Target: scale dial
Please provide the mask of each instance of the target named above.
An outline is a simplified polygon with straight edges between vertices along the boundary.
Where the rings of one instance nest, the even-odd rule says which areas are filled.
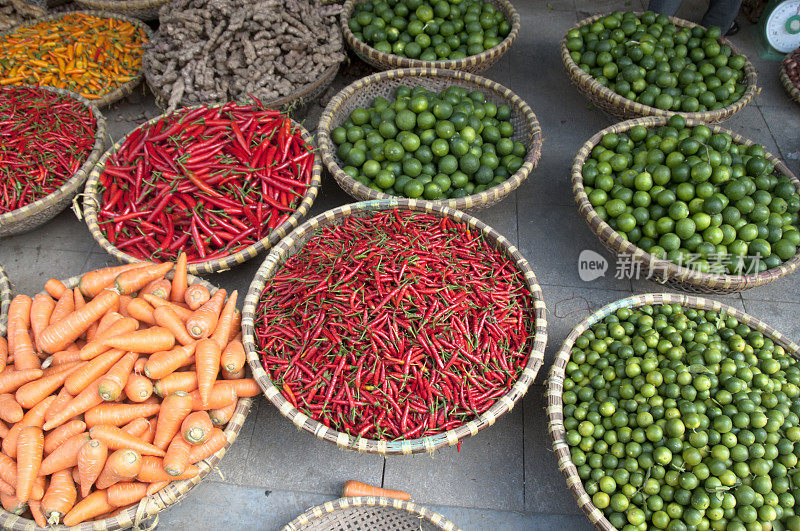
[[[783,53],[788,53],[800,46],[800,0],[787,0],[780,3],[770,12],[765,25],[766,38],[769,44],[776,50]]]

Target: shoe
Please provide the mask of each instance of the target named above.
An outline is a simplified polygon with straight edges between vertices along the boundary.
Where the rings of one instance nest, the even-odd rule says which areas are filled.
[[[726,33],[725,36],[730,36],[734,35],[738,33],[740,29],[740,27],[736,21],[734,21],[730,28]]]

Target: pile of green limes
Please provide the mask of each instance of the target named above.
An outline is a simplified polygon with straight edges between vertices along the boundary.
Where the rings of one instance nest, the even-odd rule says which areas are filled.
[[[425,61],[454,60],[481,53],[499,44],[511,32],[511,26],[502,13],[489,2],[481,0],[381,0],[357,3],[348,24],[355,37],[382,52]]]
[[[343,171],[359,182],[377,191],[392,195],[433,200],[445,198],[458,198],[481,192],[506,180],[522,166],[527,149],[521,142],[513,141],[514,128],[510,121],[512,109],[486,100],[485,94],[477,90],[471,92],[460,86],[453,85],[436,94],[420,86],[412,88],[401,86],[395,89],[393,102],[379,96],[373,100],[369,108],[356,108],[343,124],[332,130],[331,138],[338,147],[337,155],[344,164]]]
[[[762,333],[725,314],[670,305],[619,309],[580,335],[572,349],[563,388],[564,426],[572,460],[592,501],[619,530],[666,529],[672,531],[703,529],[736,531],[771,529],[800,529],[800,469],[797,462],[800,455],[800,369],[796,360]]]
[[[778,266],[794,256],[800,243],[798,228],[800,195],[789,177],[776,174],[772,163],[765,159],[765,149],[757,144],[747,147],[733,143],[730,134],[714,134],[705,124],[689,128],[681,115],[673,115],[666,126],[649,129],[639,125],[624,133],[607,133],[593,149],[582,170],[585,190],[598,215],[627,240],[653,255],[702,272],[709,272],[709,264],[724,265],[727,270],[710,272],[738,274],[761,272]]]
[[[663,110],[694,112],[720,109],[740,99],[746,90],[744,67],[746,63],[745,56],[733,54],[729,45],[720,44],[720,28],[681,28],[672,24],[667,16],[647,11],[639,17],[633,12],[615,12],[592,23],[570,31],[567,35],[566,45],[574,61],[600,83],[623,97]]]

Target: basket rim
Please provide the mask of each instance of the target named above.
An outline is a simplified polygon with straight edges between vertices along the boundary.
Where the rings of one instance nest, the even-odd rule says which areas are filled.
[[[796,103],[800,104],[800,88],[794,84],[788,76],[786,69],[786,63],[792,56],[797,55],[800,57],[800,48],[799,48],[786,55],[786,56],[781,62],[779,66],[779,78],[788,96]]]
[[[110,18],[119,20],[130,23],[144,32],[147,39],[145,42],[150,41],[153,36],[153,32],[147,24],[140,20],[123,14],[105,10],[75,10],[61,12],[43,16],[12,27],[0,33],[0,39],[10,33],[12,33],[23,27],[40,23],[59,19],[72,14],[81,14],[95,16],[101,18]],[[143,80],[143,69],[141,66],[136,75],[129,81],[118,86],[113,90],[104,94],[98,100],[91,100],[98,108],[102,108],[118,101],[131,93],[136,86]],[[142,56],[144,56],[144,47],[142,47]]]
[[[588,88],[607,103],[614,106],[627,105],[630,112],[643,116],[670,116],[678,114],[688,119],[697,119],[706,122],[720,122],[726,120],[746,106],[755,96],[758,90],[757,82],[758,74],[751,60],[729,40],[723,36],[718,37],[719,42],[730,47],[733,53],[741,55],[745,58],[745,65],[744,69],[746,84],[746,89],[741,98],[727,106],[711,111],[688,112],[663,110],[628,99],[614,92],[610,89],[602,85],[592,76],[580,68],[572,58],[566,44],[567,34],[571,31],[582,27],[610,14],[602,13],[585,18],[568,29],[560,43],[560,48],[562,60],[569,76],[576,85]],[[702,25],[670,15],[670,22],[676,26],[691,28]],[[640,16],[643,12],[635,11],[636,15]]]
[[[9,279],[2,265],[0,265],[0,336],[4,336],[6,333],[8,309],[12,298],[12,293]]]
[[[255,257],[260,253],[269,249],[295,228],[306,215],[315,201],[321,187],[322,164],[315,152],[311,179],[299,205],[288,219],[253,244],[241,250],[216,259],[189,264],[188,271],[193,274],[212,273],[222,272]],[[142,261],[120,250],[105,237],[97,221],[97,213],[99,202],[97,190],[99,179],[109,157],[117,152],[130,135],[144,127],[150,125],[176,111],[161,114],[136,127],[121,138],[102,155],[91,170],[84,189],[83,202],[83,218],[96,242],[107,252],[121,262],[132,263]],[[302,137],[313,153],[315,144],[312,135],[298,122],[290,118],[293,127],[299,128]],[[224,106],[228,102],[209,105],[201,105],[179,108],[180,111],[195,109],[202,107],[212,108]]]
[[[668,121],[668,117],[649,116],[629,120],[612,125],[596,133],[583,144],[575,158],[571,170],[571,176],[573,193],[578,209],[593,232],[602,243],[618,254],[626,254],[636,258],[644,266],[666,281],[677,281],[683,284],[714,289],[742,290],[766,284],[792,272],[800,266],[800,250],[789,260],[776,267],[757,274],[737,275],[703,273],[654,256],[624,238],[606,222],[601,219],[590,202],[583,186],[582,168],[593,147],[597,145],[605,134],[613,132],[618,133],[626,131],[637,125],[642,125],[648,128],[665,125]],[[755,142],[732,131],[715,124],[710,124],[694,119],[686,119],[687,126],[705,125],[715,133],[728,133],[737,144],[751,145]],[[800,181],[783,162],[767,151],[764,157],[775,165],[775,169],[792,181],[796,189],[800,194]]]
[[[404,57],[399,55],[381,52],[355,37],[349,26],[349,20],[356,4],[364,2],[369,0],[345,0],[340,17],[340,25],[347,45],[351,48],[360,56],[366,55],[378,63],[391,66],[387,68],[415,68],[426,67],[443,69],[460,70],[482,64],[492,58],[505,54],[519,35],[521,24],[520,14],[509,0],[492,0],[501,6],[507,18],[510,18],[511,30],[508,35],[497,45],[479,54],[467,56],[461,59],[454,59],[431,61],[426,61]]]
[[[294,519],[283,527],[283,531],[299,531],[314,520],[325,516],[334,511],[356,507],[371,507],[390,508],[410,513],[423,519],[441,529],[448,531],[460,531],[459,527],[440,514],[414,502],[380,496],[359,496],[355,497],[344,497],[312,507]]]
[[[520,186],[538,165],[541,156],[543,143],[542,130],[537,117],[529,105],[515,93],[501,84],[482,76],[458,70],[447,70],[435,68],[409,68],[377,72],[356,81],[344,88],[331,99],[321,115],[317,130],[317,138],[323,162],[328,170],[347,193],[359,200],[380,200],[394,198],[391,195],[373,190],[352,178],[341,167],[330,134],[334,127],[333,120],[334,114],[353,97],[367,87],[403,78],[435,78],[439,77],[453,80],[454,84],[461,82],[472,84],[489,91],[507,102],[515,113],[521,114],[531,129],[533,138],[532,145],[525,146],[529,149],[521,167],[504,182],[478,193],[459,198],[442,199],[430,201],[435,204],[461,210],[474,208],[500,201]]]
[[[546,326],[546,309],[541,288],[529,263],[512,243],[490,226],[467,213],[430,202],[410,199],[393,199],[359,202],[331,209],[304,222],[272,249],[256,273],[246,295],[242,315],[243,342],[251,370],[262,391],[281,413],[298,427],[338,446],[367,453],[386,455],[408,454],[433,451],[446,446],[450,446],[492,424],[504,413],[511,410],[533,382],[543,363],[547,337]],[[254,312],[267,279],[283,262],[295,242],[338,219],[365,212],[388,210],[397,209],[420,211],[468,224],[483,233],[496,248],[514,261],[517,269],[521,272],[532,295],[535,334],[531,341],[527,362],[514,385],[485,412],[460,426],[439,434],[406,440],[390,441],[354,437],[327,427],[296,409],[278,390],[261,364],[254,338]]]
[[[89,531],[100,529],[111,530],[135,528],[144,520],[157,515],[180,501],[216,467],[238,437],[253,402],[253,398],[239,398],[233,415],[223,431],[227,440],[226,445],[211,456],[197,463],[200,470],[197,476],[191,479],[175,481],[156,493],[143,499],[140,503],[123,511],[115,516],[99,520],[92,520],[70,527],[62,525],[47,528],[56,530]],[[33,521],[10,513],[0,507],[0,527],[22,531],[36,527]],[[202,284],[212,293],[220,289],[203,279],[190,274],[188,280],[189,285]],[[61,281],[69,288],[76,287],[82,275],[77,275]],[[174,275],[172,270],[167,277]]]
[[[800,346],[761,320],[745,312],[727,304],[702,296],[672,293],[648,293],[626,297],[605,305],[585,318],[572,329],[555,355],[555,359],[549,371],[545,394],[547,404],[548,430],[559,468],[564,475],[569,489],[575,498],[581,510],[595,527],[604,531],[610,531],[616,529],[597,507],[592,503],[591,498],[586,491],[571,458],[570,450],[565,438],[566,434],[563,424],[563,403],[562,398],[566,367],[571,355],[571,349],[576,339],[585,331],[608,315],[622,308],[633,308],[646,305],[675,304],[698,309],[721,311],[762,332],[786,349],[795,357],[800,357]]]
[[[148,9],[157,9],[161,6],[170,2],[172,0],[77,0],[78,3],[91,9],[102,10],[107,10],[119,13]]]
[[[86,180],[91,169],[100,157],[104,148],[107,125],[105,118],[99,110],[97,106],[87,99],[74,92],[54,87],[30,85],[13,85],[7,88],[34,89],[39,89],[56,93],[72,98],[87,107],[96,121],[96,128],[93,146],[86,160],[77,171],[58,188],[53,192],[35,201],[13,211],[0,214],[0,227],[9,227],[9,235],[18,233],[12,229],[16,224],[41,211],[53,208],[59,203],[74,196]],[[0,230],[0,237],[6,231]]]

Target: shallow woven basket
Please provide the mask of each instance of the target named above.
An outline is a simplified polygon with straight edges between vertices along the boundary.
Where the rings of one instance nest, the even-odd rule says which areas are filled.
[[[513,408],[514,404],[523,396],[533,381],[542,363],[547,336],[545,303],[534,273],[529,264],[516,247],[495,230],[479,220],[463,212],[424,201],[405,199],[391,199],[351,204],[329,210],[305,222],[273,248],[257,272],[248,290],[242,314],[243,340],[251,370],[267,398],[296,426],[340,447],[370,453],[388,455],[430,452],[443,447],[455,445],[461,440],[491,425],[502,415]],[[467,224],[483,234],[490,243],[512,260],[523,275],[534,300],[535,335],[529,347],[528,361],[514,386],[484,413],[459,427],[440,434],[408,440],[389,441],[357,438],[327,427],[296,409],[284,397],[263,368],[254,337],[254,316],[261,294],[267,281],[273,277],[287,259],[298,252],[320,228],[341,224],[348,216],[359,216],[395,208],[427,213]]]
[[[686,307],[704,310],[720,311],[759,331],[783,347],[795,357],[800,357],[800,345],[796,344],[765,323],[735,308],[711,299],[696,296],[664,293],[652,293],[633,296],[615,301],[599,309],[573,328],[557,353],[548,377],[546,394],[549,431],[560,469],[566,477],[567,485],[584,513],[596,528],[605,531],[610,531],[616,529],[594,504],[585,489],[571,457],[570,449],[565,439],[565,434],[562,396],[566,365],[569,361],[574,343],[581,334],[608,315],[622,308],[634,308],[647,305],[676,304]]]
[[[239,251],[221,258],[187,265],[189,272],[193,274],[214,273],[228,270],[251,259],[271,247],[294,229],[308,212],[317,196],[321,182],[322,164],[317,156],[314,162],[311,180],[299,205],[293,214],[284,222],[254,244]],[[118,151],[132,131],[110,148],[100,159],[91,171],[83,196],[83,217],[93,237],[104,250],[121,262],[137,262],[141,260],[118,249],[105,237],[97,221],[97,213],[100,200],[98,196],[99,180],[109,156]],[[314,142],[310,133],[297,122],[292,121],[293,125],[299,128],[306,143],[313,148]],[[161,115],[139,126],[140,127],[157,122],[165,115]],[[218,104],[211,107],[217,107],[224,104]]]
[[[345,40],[350,48],[364,61],[377,69],[382,70],[401,68],[433,68],[464,71],[475,73],[482,72],[496,63],[509,49],[519,34],[521,21],[519,14],[508,0],[488,0],[495,8],[503,13],[506,19],[511,25],[511,30],[508,36],[496,46],[478,54],[455,60],[424,61],[381,52],[355,37],[349,26],[349,21],[357,3],[368,0],[347,0],[343,7],[341,15],[341,25]]]
[[[47,16],[24,23],[1,33],[0,37],[13,32],[22,27],[36,24],[42,22],[60,19],[67,15],[79,13],[105,18],[111,18],[124,21],[130,23],[143,30],[148,40],[152,39],[152,30],[140,20],[112,12],[99,10],[91,10],[79,11],[75,11],[63,12]],[[118,87],[112,91],[105,94],[98,99],[92,101],[97,107],[102,108],[130,95],[142,80],[143,76],[141,68],[134,78]]]
[[[339,70],[341,64],[337,63],[326,69],[320,77],[314,81],[299,88],[293,93],[271,101],[263,101],[265,106],[282,110],[289,112],[304,106],[310,102],[318,99],[331,84]],[[143,69],[148,88],[153,93],[157,106],[167,112],[175,109],[168,106],[169,96],[161,87],[152,80],[152,68],[149,64],[149,53],[145,52],[143,59]],[[251,103],[249,99],[242,99],[243,102]]]
[[[427,531],[438,529],[449,531],[459,531],[458,527],[443,516],[413,502],[383,497],[344,497],[313,507],[293,520],[284,527],[282,531],[349,531],[355,529],[379,529],[385,531]]]
[[[133,528],[140,529],[153,529],[157,524],[159,513],[179,502],[216,467],[239,434],[252,404],[253,398],[239,398],[235,411],[224,431],[228,444],[210,457],[197,463],[199,474],[192,479],[173,482],[163,489],[151,496],[145,498],[136,506],[125,510],[113,517],[95,521],[89,521],[70,527],[60,525],[47,527],[54,530],[95,531],[101,530],[108,531]],[[33,520],[14,515],[0,508],[0,527],[16,531],[32,531],[40,529]],[[202,284],[213,294],[218,288],[200,278],[189,275],[188,279],[189,285]],[[75,276],[63,281],[67,288],[76,287],[81,276]],[[171,278],[173,273],[171,272],[166,277]]]
[[[86,160],[76,173],[72,176],[54,192],[34,202],[12,211],[0,215],[0,238],[22,233],[29,231],[49,221],[67,207],[86,180],[90,171],[103,152],[106,133],[106,121],[96,106],[86,99],[75,93],[61,89],[49,87],[26,87],[43,89],[72,97],[87,107],[96,120],[96,128],[94,145]]]
[[[789,97],[795,102],[800,104],[800,88],[794,84],[788,76],[784,62],[781,62],[779,70],[779,75],[781,82]],[[796,53],[799,60],[800,58],[800,48],[787,54],[787,59]]]
[[[161,6],[167,4],[172,0],[75,0],[77,4],[87,9],[100,10],[117,13],[142,20],[154,20],[158,18],[158,11]]]
[[[650,280],[688,292],[724,294],[738,292],[767,284],[794,271],[800,264],[800,252],[778,267],[757,274],[737,275],[702,273],[653,256],[624,238],[601,219],[590,202],[583,186],[582,168],[595,145],[599,143],[605,134],[626,132],[638,124],[649,128],[666,125],[668,117],[645,117],[615,124],[597,133],[582,146],[575,159],[572,168],[572,188],[579,210],[591,229],[605,246],[615,254],[629,256],[631,260],[641,264],[641,271]],[[766,153],[766,158],[775,165],[775,170],[791,179],[796,189],[800,194],[800,182],[783,162],[770,153]],[[715,133],[728,133],[735,143],[747,146],[754,145],[753,141],[743,137],[734,132],[715,125],[707,125]],[[689,126],[702,125],[700,121],[690,119],[685,123]]]
[[[12,298],[10,282],[2,266],[0,266],[0,336],[4,336],[6,334],[8,309]]]
[[[330,136],[332,130],[343,123],[355,108],[368,107],[374,98],[380,96],[391,98],[395,88],[401,85],[422,86],[429,90],[440,91],[454,85],[485,93],[488,101],[509,106],[512,112],[510,121],[514,127],[513,140],[522,142],[528,150],[522,166],[505,181],[482,192],[461,198],[436,200],[432,203],[462,210],[476,210],[486,208],[499,202],[520,186],[538,164],[542,147],[542,132],[537,118],[528,104],[509,89],[489,79],[462,71],[427,68],[410,68],[375,73],[359,80],[344,88],[329,102],[320,119],[317,134],[323,162],[339,184],[348,194],[359,200],[388,199],[393,196],[372,189],[355,180],[342,170],[342,164],[336,153],[337,149]]]
[[[582,95],[607,114],[622,120],[647,116],[668,116],[679,114],[689,119],[694,119],[709,123],[718,123],[727,120],[746,106],[754,97],[757,91],[757,73],[752,63],[746,58],[744,70],[747,87],[745,92],[739,100],[719,110],[699,112],[683,112],[667,111],[639,103],[624,97],[603,86],[593,77],[579,67],[572,58],[566,44],[566,33],[560,44],[562,60],[571,81]],[[578,29],[608,15],[602,14],[586,18],[568,30]],[[692,28],[699,25],[676,17],[669,17],[671,22],[678,27]],[[719,41],[723,44],[730,46],[734,54],[743,53],[724,37],[720,37]]]

